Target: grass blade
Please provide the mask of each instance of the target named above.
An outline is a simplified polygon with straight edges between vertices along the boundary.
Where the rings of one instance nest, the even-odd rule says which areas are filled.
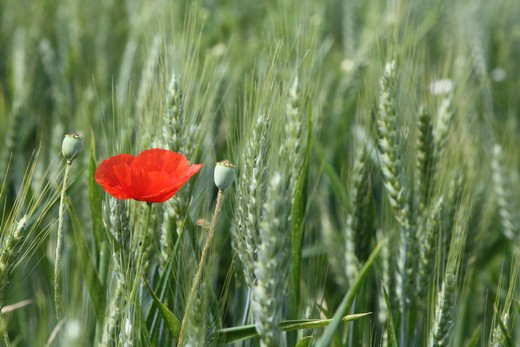
[[[394,326],[393,316],[391,311],[391,307],[388,295],[385,287],[383,286],[382,286],[384,297],[388,312],[387,330],[388,338],[388,346],[391,347],[396,347],[398,346],[397,341],[395,330],[395,324]]]
[[[357,294],[365,278],[374,264],[381,249],[383,243],[381,241],[375,248],[359,273],[356,280],[345,295],[336,312],[331,322],[326,329],[322,337],[318,340],[317,347],[325,347],[330,346],[332,338],[345,312],[349,310],[352,305]]]
[[[296,347],[311,347],[312,342],[313,338],[312,336],[307,336],[303,338],[296,344]]]
[[[221,329],[218,334],[218,340],[223,343],[231,343],[251,338],[257,338],[258,336],[255,325],[245,325],[243,326]],[[280,322],[280,327],[282,331],[293,331],[305,329],[313,329],[325,327],[331,323],[334,319],[307,319],[303,320],[289,320]],[[341,318],[340,321],[347,322],[356,320],[366,316],[371,315],[371,313],[364,313],[360,314],[355,314],[346,316]]]
[[[180,328],[180,320],[169,310],[167,306],[162,303],[155,293],[146,280],[144,282],[150,293],[152,297],[154,302],[157,306],[165,321],[169,329],[175,338],[177,338],[179,334]]]
[[[160,332],[160,325],[159,315],[162,315],[160,305],[157,303],[161,303],[164,299],[167,289],[171,284],[170,280],[170,276],[174,262],[175,257],[170,257],[166,266],[164,273],[161,275],[159,280],[156,285],[157,291],[156,298],[157,296],[158,302],[154,299],[148,312],[146,319],[146,324],[149,328],[150,334],[153,342],[157,338]]]

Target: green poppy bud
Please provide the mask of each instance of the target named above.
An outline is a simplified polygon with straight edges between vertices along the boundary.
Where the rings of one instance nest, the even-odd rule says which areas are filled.
[[[65,158],[68,162],[72,162],[77,156],[82,149],[83,137],[76,133],[74,133],[65,135],[62,145],[62,153]]]
[[[229,188],[234,180],[235,176],[235,167],[229,160],[223,160],[225,161],[218,162],[215,167],[214,176],[215,185],[222,190]]]

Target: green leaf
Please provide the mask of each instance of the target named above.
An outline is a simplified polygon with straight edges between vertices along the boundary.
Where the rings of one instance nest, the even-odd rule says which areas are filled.
[[[343,316],[351,307],[357,294],[360,289],[363,282],[375,262],[383,244],[381,241],[374,249],[366,262],[361,269],[355,281],[348,291],[337,309],[331,322],[325,330],[323,336],[318,340],[317,347],[326,347],[331,345],[332,338]]]
[[[296,188],[291,211],[292,233],[291,252],[291,258],[292,264],[291,271],[291,280],[289,289],[290,311],[289,317],[293,319],[298,317],[298,308],[300,300],[300,289],[301,267],[303,240],[303,228],[307,198],[307,183],[311,150],[312,121],[309,121],[306,150],[303,164],[297,181]]]
[[[103,237],[102,207],[102,190],[95,180],[94,176],[97,166],[96,160],[95,139],[94,131],[91,131],[90,151],[89,160],[89,177],[88,181],[89,201],[91,214],[92,228],[94,234],[95,246],[95,254],[99,254],[102,247]]]
[[[150,293],[152,297],[154,302],[157,306],[165,321],[167,326],[171,332],[174,338],[178,338],[180,330],[180,326],[181,324],[178,318],[169,310],[167,306],[163,304],[149,285],[145,279],[144,282]]]
[[[312,336],[307,336],[303,338],[296,344],[296,346],[294,347],[311,347],[312,342],[313,338]]]
[[[245,325],[243,326],[228,328],[219,330],[218,337],[219,342],[226,343],[231,343],[251,338],[257,338],[258,336],[255,325]],[[312,329],[324,327],[330,324],[333,319],[306,319],[302,320],[289,320],[280,322],[280,327],[282,331],[292,331],[306,329]],[[371,313],[364,313],[360,314],[354,314],[339,318],[341,321],[347,322],[356,320],[366,316],[371,315]]]
[[[388,346],[391,347],[396,347],[398,346],[395,331],[395,329],[391,307],[388,295],[385,287],[383,286],[382,285],[383,292],[388,313],[387,329],[388,339]]]
[[[146,324],[149,328],[150,334],[153,340],[158,338],[160,333],[161,327],[159,315],[162,315],[160,305],[159,306],[155,300],[152,303],[147,315]],[[171,287],[171,279],[172,269],[174,262],[175,257],[171,256],[169,259],[165,269],[160,277],[158,282],[156,286],[157,290],[156,296],[161,304],[167,292],[167,289]]]
[[[71,220],[74,238],[77,249],[80,264],[82,264],[82,270],[85,282],[90,295],[91,300],[94,306],[94,311],[101,326],[105,317],[106,299],[105,295],[106,291],[99,278],[94,263],[94,261],[90,253],[88,244],[84,236],[84,233],[81,222],[76,212],[69,199],[65,198],[67,207]]]

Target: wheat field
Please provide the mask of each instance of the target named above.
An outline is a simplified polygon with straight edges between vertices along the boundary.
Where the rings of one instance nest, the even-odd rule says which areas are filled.
[[[520,2],[513,0],[386,0],[274,0],[270,1],[206,0],[67,0],[0,0],[0,346],[401,346],[515,346],[520,344],[518,273],[520,269]],[[157,156],[126,174],[109,165],[117,160],[138,162],[140,152]],[[186,158],[185,170],[177,167],[178,158]]]

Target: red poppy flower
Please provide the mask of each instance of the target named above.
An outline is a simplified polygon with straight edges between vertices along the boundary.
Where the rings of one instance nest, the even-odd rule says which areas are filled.
[[[199,164],[190,165],[187,159],[182,155],[172,151],[161,149],[151,149],[144,151],[136,157],[128,154],[122,154],[111,157],[101,163],[95,173],[95,179],[104,189],[108,193],[118,199],[131,199],[148,202],[163,202],[173,197],[180,188],[194,175],[198,172],[203,165]]]

